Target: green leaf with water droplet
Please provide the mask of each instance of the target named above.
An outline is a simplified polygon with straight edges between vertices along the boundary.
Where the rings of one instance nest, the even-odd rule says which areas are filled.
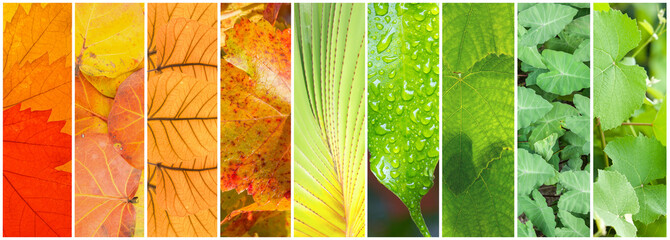
[[[520,12],[518,18],[519,24],[524,27],[529,28],[527,33],[519,39],[519,46],[534,46],[545,42],[554,37],[566,27],[573,19],[573,17],[578,13],[577,9],[567,6],[550,3],[541,3],[533,6]]]
[[[641,35],[636,22],[618,10],[613,10],[606,12],[596,11],[594,15],[594,79],[594,115],[600,119],[603,130],[608,130],[618,126],[632,115],[634,111],[642,105],[647,87],[645,81],[647,77],[646,71],[642,67],[635,65],[626,65],[621,62],[628,52],[634,49],[641,40]]]
[[[443,7],[443,61],[445,70],[443,76],[442,134],[443,178],[443,205],[442,222],[443,236],[448,237],[465,236],[469,237],[488,236],[494,237],[513,236],[514,232],[513,158],[514,136],[514,46],[514,6],[510,3],[445,3]]]
[[[640,209],[637,197],[633,188],[624,175],[614,171],[598,170],[598,179],[594,184],[593,196],[594,202],[594,217],[597,224],[601,226],[597,228],[605,231],[605,226],[610,226],[614,228],[618,236],[627,237],[634,237],[637,230],[632,219],[632,215],[638,213]]]
[[[433,187],[435,170],[439,157],[439,77],[439,8],[437,4],[425,3],[414,4],[392,3],[377,3],[368,5],[368,79],[369,87],[368,104],[369,108],[368,141],[370,169],[379,181],[396,195],[409,208],[409,214],[423,236],[430,236],[430,232],[424,221],[421,211],[421,199]],[[438,229],[431,229],[436,234]]]

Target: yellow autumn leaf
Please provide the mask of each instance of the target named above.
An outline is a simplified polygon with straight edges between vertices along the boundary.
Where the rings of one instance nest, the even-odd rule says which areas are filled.
[[[144,3],[125,4],[119,3],[77,3],[75,7],[75,26],[77,34],[75,38],[75,54],[77,67],[83,73],[90,76],[103,76],[109,78],[115,78],[123,74],[139,68],[143,62],[144,50]]]

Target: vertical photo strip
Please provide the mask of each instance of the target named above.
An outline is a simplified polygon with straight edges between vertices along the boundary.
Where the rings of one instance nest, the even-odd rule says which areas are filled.
[[[517,82],[518,106],[517,142],[518,146],[517,177],[518,237],[588,237],[590,224],[590,135],[590,91],[590,3],[571,3],[567,4],[545,3],[534,4],[520,3],[518,7],[517,54],[518,73]]]
[[[72,237],[72,102],[72,3],[4,3],[3,38],[3,184],[3,237]]]
[[[514,237],[514,231],[514,52],[514,3],[445,3],[442,7],[443,20],[442,63],[444,67],[442,79],[443,88],[442,95],[442,175],[442,237]]]
[[[140,237],[144,235],[144,186],[143,182],[144,158],[144,14],[144,3],[75,3],[75,70],[75,165],[75,237]]]
[[[365,237],[366,226],[365,159],[366,155],[365,78],[365,3],[295,3],[295,16],[296,28],[294,35],[294,59],[296,114],[294,179],[293,186],[294,191],[293,210],[294,237]]]
[[[291,237],[291,155],[292,114],[291,37],[291,3],[223,3],[221,7],[221,86],[220,145],[221,167],[221,229],[220,233],[222,237]]]
[[[368,218],[370,222],[368,232],[370,237],[400,237],[439,236],[439,172],[437,168],[440,153],[439,140],[439,99],[440,14],[439,5],[435,3],[368,3],[367,8],[368,13],[367,20],[367,53],[368,115],[368,139],[369,161],[368,182],[369,209]]]
[[[666,154],[666,95],[667,87],[666,82],[667,64],[666,3],[595,3],[593,21],[594,102],[593,159],[594,173],[593,194],[594,219],[593,236],[600,237],[666,237],[667,207],[666,195],[667,191],[666,178],[667,159]]]
[[[217,199],[217,139],[218,111],[217,68],[218,64],[217,7],[216,3],[148,3],[147,46],[146,50],[147,58],[147,152],[147,232],[149,237],[216,237],[218,224]]]

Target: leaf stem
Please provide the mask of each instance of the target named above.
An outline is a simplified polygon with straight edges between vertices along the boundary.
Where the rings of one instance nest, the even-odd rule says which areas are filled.
[[[630,119],[627,119],[629,120],[625,120],[627,121],[621,124],[624,125],[628,125],[631,131],[635,138],[636,136],[637,138],[637,134],[632,123],[631,124]]]
[[[654,40],[654,36],[656,36],[657,39],[660,34],[664,33],[664,29],[665,23],[663,23],[658,25],[653,34],[651,34],[647,40],[646,39],[645,43],[638,47],[638,49],[630,56],[633,58],[643,50],[646,46],[647,45]]]
[[[604,158],[604,162],[606,167],[609,167],[609,162],[607,154],[604,152],[606,145],[606,141],[605,137],[604,132],[602,129],[601,123],[599,118],[596,118],[597,123],[600,134],[602,145],[603,154]]]

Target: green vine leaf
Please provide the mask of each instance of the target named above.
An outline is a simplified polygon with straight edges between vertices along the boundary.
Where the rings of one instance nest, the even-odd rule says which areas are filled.
[[[631,216],[638,213],[640,209],[637,197],[633,188],[624,175],[617,172],[604,170],[598,170],[598,179],[594,184],[594,217],[596,222],[599,226],[599,229],[604,230],[606,226],[611,226],[616,230],[616,234],[623,237],[635,237],[637,229],[634,224]]]
[[[637,46],[641,39],[639,30],[636,22],[618,10],[613,10],[605,12],[596,11],[594,17],[594,88],[594,115],[600,119],[603,130],[608,130],[618,126],[632,115],[634,111],[642,105],[647,87],[645,81],[647,77],[646,72],[642,67],[635,65],[626,65],[621,62],[626,54]]]
[[[439,94],[437,94],[439,87],[439,8],[437,4],[422,3],[416,4],[375,3],[368,5],[368,47],[370,51],[368,59],[368,76],[369,90],[368,101],[370,121],[368,123],[368,146],[370,154],[370,169],[381,183],[399,197],[409,210],[409,214],[423,236],[431,236],[421,212],[421,200],[434,185],[434,172],[439,159]]]
[[[513,185],[514,80],[514,4],[464,3],[448,3],[443,5],[443,62],[445,69],[443,76],[442,136],[443,176],[443,208],[442,221],[443,237],[465,236],[470,237],[487,236],[498,237],[514,235],[514,204]]]

